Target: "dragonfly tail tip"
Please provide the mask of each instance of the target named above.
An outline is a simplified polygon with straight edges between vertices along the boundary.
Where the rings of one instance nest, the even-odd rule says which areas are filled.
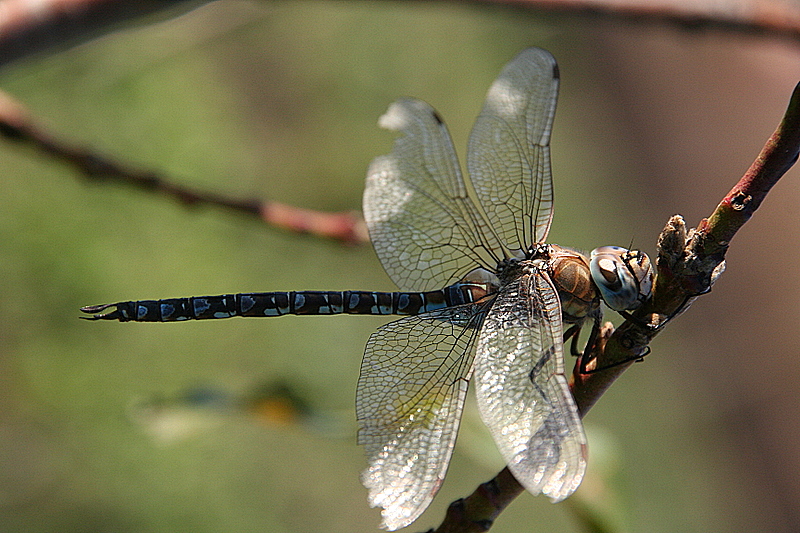
[[[105,310],[115,306],[115,304],[102,304],[98,305],[87,306],[80,308],[81,311],[92,316],[82,316],[78,318],[88,320],[117,320],[121,318],[120,310],[116,309],[109,313],[101,313]]]

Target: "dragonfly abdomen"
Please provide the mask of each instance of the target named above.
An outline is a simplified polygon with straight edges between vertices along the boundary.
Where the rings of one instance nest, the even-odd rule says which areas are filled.
[[[231,294],[212,296],[122,302],[85,307],[81,310],[92,315],[86,319],[150,322],[167,322],[193,320],[230,318],[235,316],[250,317],[267,317],[291,314],[298,315],[364,314],[371,315],[413,315],[442,308],[473,302],[487,294],[487,285],[472,283],[458,283],[437,291],[421,292],[327,291],[301,291]]]

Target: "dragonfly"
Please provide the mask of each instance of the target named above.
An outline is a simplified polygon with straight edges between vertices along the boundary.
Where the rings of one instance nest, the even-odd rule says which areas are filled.
[[[454,448],[468,385],[474,381],[480,415],[513,475],[531,494],[543,493],[556,503],[571,495],[584,479],[588,445],[564,369],[565,343],[572,338],[571,352],[580,353],[576,343],[583,323],[593,324],[584,352],[588,354],[602,318],[601,302],[622,314],[634,310],[650,297],[654,277],[649,258],[643,252],[610,246],[597,248],[588,256],[568,248],[545,243],[553,216],[553,193],[549,145],[559,85],[559,70],[553,55],[542,49],[529,47],[507,64],[491,87],[468,140],[466,176],[462,171],[448,130],[439,114],[421,99],[405,98],[392,103],[378,125],[398,133],[390,153],[376,158],[369,166],[362,207],[372,243],[383,267],[400,290],[396,292],[348,291],[303,291],[252,293],[123,302],[81,308],[92,320],[153,321],[338,314],[407,315],[376,330],[367,341],[357,386],[358,443],[364,446],[369,465],[361,475],[372,507],[381,507],[383,529],[395,530],[413,523],[428,506],[444,480]]]

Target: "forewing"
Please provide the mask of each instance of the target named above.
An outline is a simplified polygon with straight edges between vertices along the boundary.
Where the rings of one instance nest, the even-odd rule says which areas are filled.
[[[409,525],[427,508],[443,481],[455,442],[474,354],[474,345],[483,312],[479,304],[470,304],[407,317],[383,326],[371,336],[367,345],[357,388],[356,412],[359,424],[358,443],[365,446],[369,464],[362,476],[362,481],[369,490],[369,505],[382,507],[382,527],[393,530]]]
[[[565,499],[578,487],[584,475],[586,463],[586,441],[579,415],[564,373],[560,300],[553,285],[545,273],[536,272],[524,276],[506,287],[498,296],[484,323],[477,345],[474,375],[478,405],[482,417],[515,478],[532,494],[544,493],[554,501]]]
[[[384,268],[398,287],[406,291],[424,291],[437,289],[449,284],[479,265],[494,269],[496,262],[480,243],[494,242],[497,247],[496,239],[489,240],[485,235],[491,235],[479,211],[468,196],[450,136],[445,125],[432,107],[417,99],[403,99],[393,103],[379,121],[380,126],[400,133],[390,154],[376,158],[369,167],[363,201],[363,211],[373,245]]]
[[[535,47],[523,51],[507,64],[489,90],[484,106],[472,130],[469,141],[467,163],[469,174],[480,204],[503,245],[510,249],[526,249],[534,243],[543,242],[547,235],[552,217],[553,203],[549,143],[558,90],[559,78],[556,61],[549,52]]]

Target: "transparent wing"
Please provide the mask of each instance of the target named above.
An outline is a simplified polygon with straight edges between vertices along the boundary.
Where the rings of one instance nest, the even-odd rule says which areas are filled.
[[[487,316],[477,346],[474,373],[479,411],[514,476],[532,494],[544,493],[554,501],[560,501],[573,493],[583,479],[586,463],[586,441],[577,409],[564,374],[561,314],[559,299],[552,283],[544,273],[536,272],[513,282],[501,292]]]
[[[498,243],[467,193],[453,145],[446,127],[433,108],[424,102],[414,99],[402,99],[392,104],[378,123],[383,127],[403,134],[396,139],[391,154],[376,158],[369,167],[363,201],[363,211],[373,245],[384,268],[398,287],[405,291],[428,291],[446,286],[477,266],[484,266],[493,271],[497,261],[503,254],[492,254],[485,243]]]
[[[382,507],[382,527],[393,530],[409,525],[427,508],[443,481],[454,446],[474,354],[474,344],[483,314],[481,305],[469,304],[409,317],[387,324],[374,333],[367,344],[357,388],[356,412],[359,424],[358,442],[365,446],[369,464],[362,476],[362,481],[369,490],[369,505]]]
[[[534,243],[543,242],[547,235],[552,217],[553,205],[549,143],[558,90],[559,76],[556,61],[549,52],[536,48],[530,48],[517,55],[503,70],[488,92],[484,106],[472,130],[469,141],[467,167],[480,204],[504,246],[511,250],[526,249]]]

